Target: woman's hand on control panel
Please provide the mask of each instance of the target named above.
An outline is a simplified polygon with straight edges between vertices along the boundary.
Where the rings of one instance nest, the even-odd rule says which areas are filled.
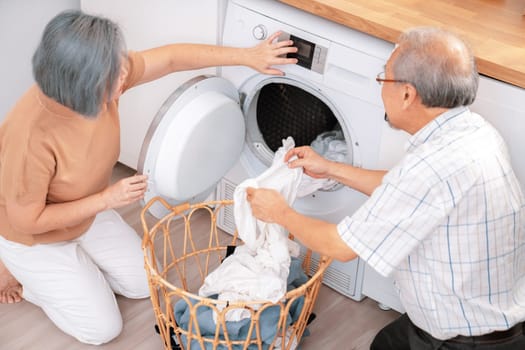
[[[283,70],[273,67],[277,65],[296,64],[298,59],[294,58],[286,58],[287,54],[297,52],[298,48],[293,46],[293,41],[289,40],[277,41],[282,32],[276,32],[265,40],[252,48],[247,49],[246,53],[248,53],[246,65],[264,74],[284,76]]]

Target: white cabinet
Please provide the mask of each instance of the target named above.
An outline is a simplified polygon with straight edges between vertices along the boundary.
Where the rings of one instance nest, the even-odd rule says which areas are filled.
[[[188,1],[184,0],[111,0],[81,0],[81,7],[84,12],[100,15],[112,19],[120,25],[125,36],[128,49],[138,51],[171,43],[186,42],[212,44],[218,44],[220,20],[224,5],[223,1],[209,0]],[[216,74],[216,68],[206,69],[175,73],[155,81],[134,88],[125,93],[120,99],[121,143],[121,150],[120,161],[130,167],[136,169],[142,143],[151,121],[159,108],[170,94],[184,82],[199,74]]]
[[[493,125],[500,133],[503,137],[508,147],[510,154],[513,168],[519,180],[523,190],[525,190],[525,157],[522,156],[525,149],[525,89],[502,82],[485,76],[481,76],[477,98],[471,107],[471,110],[481,115]]]
[[[383,309],[393,309],[401,313],[406,312],[400,300],[397,292],[394,286],[394,279],[382,276],[371,267],[365,263],[363,282],[363,294],[379,303],[379,307]]]

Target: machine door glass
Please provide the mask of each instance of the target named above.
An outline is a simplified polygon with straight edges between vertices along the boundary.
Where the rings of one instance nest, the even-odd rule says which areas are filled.
[[[144,201],[148,202],[152,197],[161,196],[171,205],[187,202],[196,202],[205,200],[214,189],[217,183],[238,160],[243,148],[245,133],[245,124],[239,101],[239,93],[232,83],[225,79],[213,76],[198,76],[179,87],[166,101],[159,110],[150,126],[141,149],[138,167],[138,172],[149,176],[149,182]],[[164,216],[168,211],[161,205],[157,203],[149,209],[153,215],[159,218]]]
[[[310,145],[316,137],[324,132],[341,128],[331,109],[321,100],[300,87],[288,84],[273,82],[262,87],[259,92],[256,115],[258,128],[267,146],[274,152],[282,145],[282,140],[287,135],[293,136],[295,141],[296,146]]]
[[[325,158],[335,161],[353,164],[354,156],[352,147],[353,139],[350,133],[350,127],[334,104],[319,90],[299,80],[279,77],[273,77],[260,80],[249,81],[240,88],[241,95],[246,96],[243,101],[243,109],[246,121],[247,135],[247,144],[251,151],[265,167],[270,166],[275,152],[282,144],[282,140],[289,136],[293,137],[296,146],[308,145]]]

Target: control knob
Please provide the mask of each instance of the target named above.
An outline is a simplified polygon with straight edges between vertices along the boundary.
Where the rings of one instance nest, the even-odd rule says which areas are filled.
[[[259,24],[252,29],[252,33],[255,39],[259,40],[263,40],[266,39],[267,35],[267,30],[265,26],[261,24]]]

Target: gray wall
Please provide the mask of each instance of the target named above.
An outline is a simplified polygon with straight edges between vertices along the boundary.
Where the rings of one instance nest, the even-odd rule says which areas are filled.
[[[71,8],[80,9],[80,0],[0,0],[0,118],[2,122],[7,112],[11,109],[18,99],[33,82],[31,67],[31,58],[41,36],[43,30],[48,21],[60,11]]]

